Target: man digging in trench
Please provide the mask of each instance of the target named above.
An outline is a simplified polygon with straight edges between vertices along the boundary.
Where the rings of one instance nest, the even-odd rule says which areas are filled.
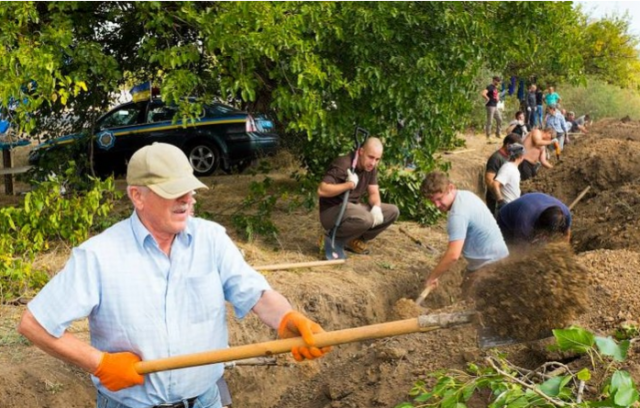
[[[462,254],[468,262],[467,273],[464,280],[463,290],[467,299],[474,301],[476,311],[480,313],[481,326],[491,328],[484,336],[490,336],[491,341],[497,340],[502,341],[512,339],[523,341],[540,339],[550,335],[552,329],[564,327],[585,310],[587,303],[588,271],[576,262],[570,245],[565,240],[549,243],[521,256],[508,258],[509,252],[496,221],[484,203],[474,193],[456,189],[443,172],[434,172],[427,175],[421,186],[421,193],[442,211],[448,213],[447,229],[449,236],[449,243],[446,251],[436,266],[426,278],[425,289],[435,289],[438,285],[438,279],[451,268]],[[517,287],[517,296],[513,295]]]
[[[458,190],[443,172],[432,172],[426,176],[421,186],[421,194],[432,202],[439,210],[448,214],[447,229],[449,237],[449,241],[447,249],[437,265],[425,279],[425,288],[435,289],[438,285],[438,279],[452,267],[462,255],[468,261],[467,270],[468,274],[476,271],[509,255],[507,247],[494,217],[480,198],[470,191]]]
[[[196,178],[187,158],[179,148],[156,142],[137,151],[130,160],[127,172],[127,193],[134,207],[132,215],[74,249],[64,269],[53,278],[28,305],[17,330],[41,349],[92,374],[97,393],[97,408],[221,408],[216,380],[223,374],[223,364],[215,364],[141,375],[135,369],[136,362],[226,348],[228,344],[225,301],[229,301],[240,318],[252,310],[266,325],[277,330],[280,338],[302,336],[308,346],[292,349],[296,361],[320,357],[330,350],[313,347],[315,334],[323,331],[320,326],[292,308],[286,299],[271,288],[262,275],[250,267],[220,225],[191,216],[194,190],[207,187]],[[92,344],[84,343],[67,330],[71,322],[88,316]]]

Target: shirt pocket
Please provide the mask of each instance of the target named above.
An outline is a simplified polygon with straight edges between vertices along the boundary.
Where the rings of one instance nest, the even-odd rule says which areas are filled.
[[[193,324],[207,322],[214,322],[224,317],[224,297],[222,291],[222,286],[218,274],[212,273],[205,275],[186,278],[186,291],[185,302],[187,315],[189,316],[189,322]]]

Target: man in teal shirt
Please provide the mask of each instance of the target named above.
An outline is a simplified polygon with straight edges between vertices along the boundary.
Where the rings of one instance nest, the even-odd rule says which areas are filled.
[[[551,106],[556,106],[560,103],[561,98],[557,92],[556,93],[554,87],[548,87],[548,92],[545,96],[545,101],[548,107]]]

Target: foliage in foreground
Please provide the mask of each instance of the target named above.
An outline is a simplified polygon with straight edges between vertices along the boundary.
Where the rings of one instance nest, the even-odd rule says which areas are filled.
[[[458,370],[439,371],[430,375],[436,379],[435,385],[429,389],[423,381],[418,381],[410,392],[414,402],[401,403],[395,408],[465,408],[474,395],[485,395],[486,406],[490,408],[561,407],[583,408],[592,407],[606,407],[617,408],[637,406],[639,395],[636,385],[628,372],[620,369],[621,362],[625,361],[630,342],[627,338],[618,342],[610,337],[601,337],[579,327],[572,327],[568,329],[553,331],[556,342],[554,349],[560,351],[587,354],[591,361],[591,369],[584,368],[574,373],[568,366],[558,363],[546,363],[537,370],[527,370],[510,363],[503,354],[496,353],[486,358],[483,365],[469,364],[466,371]],[[586,387],[590,387],[588,394],[594,399],[584,400]],[[542,370],[555,366],[559,367],[549,373]]]
[[[104,228],[109,221],[109,214],[113,207],[113,203],[121,194],[116,192],[112,178],[103,181],[90,177],[90,185],[87,190],[81,192],[70,190],[66,182],[67,178],[49,176],[46,180],[38,183],[32,191],[27,193],[20,207],[3,207],[0,211],[0,302],[10,302],[42,287],[49,278],[46,270],[33,268],[32,264],[37,255],[48,250],[54,242],[76,246],[86,240],[95,227]],[[73,164],[65,176],[74,174]]]

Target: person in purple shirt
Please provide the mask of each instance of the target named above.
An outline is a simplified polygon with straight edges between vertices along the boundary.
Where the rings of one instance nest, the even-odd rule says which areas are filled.
[[[570,241],[571,216],[570,211],[566,205],[556,198],[542,193],[528,193],[502,207],[497,216],[498,225],[507,244],[517,244],[538,243],[542,241],[550,241],[560,238]]]

